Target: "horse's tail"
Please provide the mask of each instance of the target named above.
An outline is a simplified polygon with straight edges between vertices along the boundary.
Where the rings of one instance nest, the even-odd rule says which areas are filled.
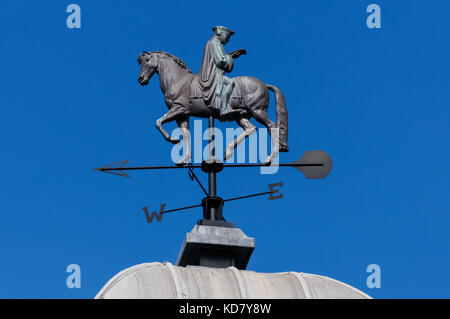
[[[280,152],[288,152],[288,147],[287,143],[288,135],[288,117],[285,98],[282,92],[277,87],[267,84],[268,89],[274,92],[276,99],[276,123],[279,130],[279,140]]]

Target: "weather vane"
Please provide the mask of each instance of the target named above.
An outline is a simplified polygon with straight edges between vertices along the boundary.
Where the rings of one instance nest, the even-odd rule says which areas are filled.
[[[288,116],[284,95],[277,87],[265,83],[258,79],[247,76],[231,78],[224,75],[232,71],[235,59],[247,52],[242,48],[227,54],[223,46],[235,32],[223,26],[213,27],[214,35],[205,45],[201,67],[198,76],[189,70],[183,61],[169,53],[160,51],[142,52],[137,59],[141,69],[138,81],[142,86],[146,85],[156,72],[159,77],[160,85],[169,111],[156,121],[156,126],[166,140],[175,144],[181,143],[178,138],[172,138],[161,125],[173,121],[177,122],[185,145],[183,158],[174,165],[130,167],[126,165],[128,160],[94,169],[103,172],[128,177],[127,171],[165,169],[186,169],[190,179],[197,182],[206,196],[199,204],[175,209],[165,210],[165,204],[161,205],[160,212],[149,214],[147,206],[143,208],[149,223],[155,218],[161,222],[163,214],[203,206],[203,219],[198,222],[203,225],[230,227],[223,217],[222,209],[225,202],[264,195],[269,195],[269,200],[282,198],[281,194],[275,195],[282,183],[269,184],[269,191],[226,199],[217,196],[216,175],[225,168],[245,168],[269,166],[292,167],[297,168],[309,179],[325,178],[332,169],[331,158],[323,151],[306,151],[302,157],[293,163],[273,163],[279,152],[288,152]],[[266,128],[271,136],[272,152],[263,163],[247,164],[228,164],[215,157],[214,118],[223,121],[235,121],[244,131],[227,146],[224,159],[231,158],[236,147],[249,136],[256,132],[256,127],[249,121],[252,117]],[[190,164],[191,152],[189,121],[191,116],[209,119],[209,157],[200,164]],[[269,102],[269,90],[275,93],[276,123],[267,116]],[[203,186],[195,173],[196,168],[208,174],[208,191]]]

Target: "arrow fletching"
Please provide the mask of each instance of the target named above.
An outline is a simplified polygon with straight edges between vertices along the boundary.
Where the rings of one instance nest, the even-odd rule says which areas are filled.
[[[129,177],[130,176],[123,171],[124,170],[119,170],[130,160],[127,160],[123,161],[115,163],[98,168],[93,169],[99,171],[106,173],[112,174],[125,177]],[[110,169],[112,168],[115,170],[114,171]],[[119,167],[114,167],[117,166]]]
[[[302,157],[294,162],[290,164],[304,174],[307,179],[322,179],[328,176],[332,168],[332,161],[330,157],[326,152],[322,151],[306,151]],[[320,166],[299,166],[305,164],[323,164]]]

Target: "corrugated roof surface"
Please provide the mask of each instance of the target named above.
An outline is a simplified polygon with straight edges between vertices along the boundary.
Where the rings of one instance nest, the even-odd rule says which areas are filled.
[[[325,299],[329,298],[338,299],[371,299],[371,297],[353,287],[333,279],[316,275],[292,272],[280,273],[260,273],[244,270],[239,270],[235,267],[221,268],[198,267],[194,266],[183,267],[175,266],[168,262],[162,263],[154,262],[141,264],[125,269],[112,278],[100,291],[95,298],[116,299],[132,298],[141,299],[150,299],[154,298],[171,299],[185,298],[189,299],[222,298],[238,299],[243,298],[273,298]]]

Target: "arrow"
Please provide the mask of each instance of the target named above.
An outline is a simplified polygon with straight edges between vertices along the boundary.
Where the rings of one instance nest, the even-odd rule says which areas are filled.
[[[288,167],[294,167],[304,174],[307,179],[321,179],[327,177],[332,168],[332,162],[330,157],[325,151],[306,151],[302,157],[291,163],[287,163],[271,164],[273,166]],[[190,164],[182,165],[160,166],[123,167],[130,160],[126,160],[98,168],[94,169],[94,170],[126,177],[130,177],[123,171],[132,170],[145,170],[168,169],[183,169],[204,168],[204,165],[195,164],[197,165]],[[216,160],[215,164],[221,167],[216,171],[219,171],[223,168],[254,167],[271,166],[270,164],[224,164]],[[122,164],[118,167],[112,167],[120,164]],[[116,173],[117,170],[121,173]]]
[[[123,166],[130,160],[127,160],[123,161],[115,163],[98,168],[93,169],[96,170],[107,173],[125,177],[131,177],[122,171],[125,170],[129,169],[127,168],[123,168]],[[111,166],[115,166],[118,165],[121,164],[119,167],[112,168]],[[120,173],[114,172],[115,171],[120,171]]]

